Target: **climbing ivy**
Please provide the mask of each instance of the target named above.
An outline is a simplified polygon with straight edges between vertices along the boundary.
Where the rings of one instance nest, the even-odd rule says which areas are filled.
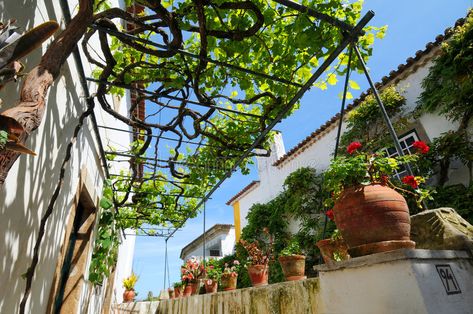
[[[115,220],[116,216],[115,210],[111,199],[113,194],[110,181],[106,180],[104,183],[104,187],[103,196],[100,202],[101,215],[100,216],[91,262],[89,270],[89,280],[94,284],[102,284],[104,279],[109,276],[116,264],[118,255],[119,235],[119,229]]]
[[[441,49],[441,54],[435,59],[427,77],[422,82],[423,91],[418,102],[418,110],[425,112],[439,112],[445,115],[452,120],[460,122],[459,129],[466,129],[473,115],[473,14],[470,10],[465,22],[454,29],[450,39],[443,43]]]
[[[438,176],[434,183],[436,192],[430,206],[435,207],[446,206],[455,208],[464,218],[473,224],[473,146],[472,135],[468,128],[471,124],[473,113],[473,14],[471,9],[464,23],[451,30],[450,38],[442,44],[440,55],[434,60],[427,76],[422,82],[423,91],[418,101],[417,114],[419,115],[425,112],[443,114],[450,120],[458,123],[458,128],[444,133],[432,141],[431,149],[425,161],[423,170]],[[448,185],[450,165],[454,161],[463,163],[468,168],[469,184]]]
[[[375,151],[381,148],[392,146],[392,142],[387,129],[386,124],[382,118],[378,104],[373,94],[369,94],[353,109],[347,113],[347,128],[341,137],[340,154],[346,154],[346,148],[351,142],[358,141],[363,143],[363,149],[367,151]],[[381,91],[380,96],[388,114],[392,120],[394,128],[398,130],[403,128],[407,125],[409,116],[405,113],[406,98],[394,87],[390,86]]]
[[[276,258],[292,241],[296,240],[306,255],[307,269],[311,270],[311,266],[317,263],[318,255],[318,250],[314,243],[323,238],[323,226],[324,222],[323,215],[323,200],[329,196],[323,187],[323,176],[310,167],[303,167],[290,174],[284,182],[284,190],[272,200],[263,204],[257,203],[250,208],[247,217],[247,224],[242,231],[242,240],[264,240],[259,237],[263,232],[263,228],[267,227],[270,233],[274,238],[274,252]],[[285,280],[279,263],[271,263],[270,268],[270,282],[279,282]],[[291,234],[288,228],[288,223],[291,219],[299,222],[300,229],[295,235]],[[325,237],[328,237],[335,228],[333,222],[329,222]],[[240,252],[237,248],[237,254],[244,256],[244,252]]]

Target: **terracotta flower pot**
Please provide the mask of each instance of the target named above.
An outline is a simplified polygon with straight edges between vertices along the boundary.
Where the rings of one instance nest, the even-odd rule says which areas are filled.
[[[335,218],[335,222],[349,248],[349,252],[351,256],[359,256],[404,248],[415,248],[415,243],[410,238],[410,219],[408,206],[404,197],[391,188],[378,184],[374,184],[366,186],[359,186],[346,189],[342,194],[333,208]]]
[[[198,280],[199,281],[192,282],[190,283],[191,287],[191,295],[195,295],[199,294],[200,286],[200,281]]]
[[[325,264],[330,265],[337,261],[337,257],[343,260],[350,258],[350,256],[348,253],[348,247],[343,239],[325,239],[317,242],[316,244],[318,248],[319,248]]]
[[[252,265],[248,266],[248,271],[251,282],[253,287],[263,286],[268,284],[268,276],[269,266],[267,265]]]
[[[183,297],[188,297],[192,295],[192,288],[191,283],[187,283],[185,287],[183,293]]]
[[[175,297],[174,293],[174,289],[170,289],[172,288],[168,289],[169,299],[174,299]]]
[[[136,294],[134,290],[125,290],[125,292],[123,294],[123,302],[133,302],[134,299]]]
[[[224,291],[226,291],[235,290],[237,286],[237,281],[238,275],[234,276],[228,275],[223,274],[221,280],[221,284]]]
[[[306,279],[306,276],[304,276],[305,270],[305,256],[301,255],[291,255],[287,256],[280,256],[278,259],[283,271],[285,277],[287,281]]]
[[[210,279],[206,279],[204,282],[206,293],[216,293],[218,288],[218,281]]]
[[[174,298],[178,298],[181,297],[181,292],[182,292],[180,287],[178,288],[175,287],[174,290]]]

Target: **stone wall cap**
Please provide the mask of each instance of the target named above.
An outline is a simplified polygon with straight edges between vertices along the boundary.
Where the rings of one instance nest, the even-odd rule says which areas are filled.
[[[326,272],[344,269],[347,268],[354,268],[395,261],[410,260],[440,260],[473,259],[466,251],[446,250],[408,249],[402,249],[398,250],[374,254],[360,257],[352,258],[348,260],[334,263],[333,265],[318,265],[314,266],[315,271]]]

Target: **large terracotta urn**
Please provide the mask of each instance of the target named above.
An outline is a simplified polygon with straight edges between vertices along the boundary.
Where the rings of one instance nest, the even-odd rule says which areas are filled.
[[[378,184],[361,185],[344,190],[333,209],[335,222],[349,248],[349,253],[353,257],[394,250],[404,248],[414,248],[416,243],[410,240],[410,217],[407,203],[403,196],[394,190],[386,186]]]

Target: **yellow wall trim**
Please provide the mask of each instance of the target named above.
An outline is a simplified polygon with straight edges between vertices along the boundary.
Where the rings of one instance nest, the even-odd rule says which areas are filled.
[[[233,203],[234,217],[235,232],[236,242],[238,242],[240,238],[241,232],[240,213],[240,208],[239,201],[237,201]]]

